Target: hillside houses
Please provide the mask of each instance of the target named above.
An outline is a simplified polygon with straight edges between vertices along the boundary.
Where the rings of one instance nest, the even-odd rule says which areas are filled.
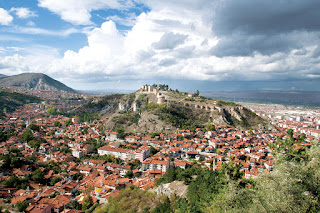
[[[95,202],[107,203],[109,198],[118,194],[121,189],[132,185],[144,190],[153,186],[157,180],[171,168],[185,169],[193,165],[197,165],[204,169],[219,170],[223,164],[233,161],[240,166],[244,178],[255,178],[262,173],[272,172],[275,162],[273,154],[278,147],[274,148],[278,139],[287,139],[287,129],[277,128],[270,130],[265,129],[249,130],[216,125],[215,130],[206,132],[203,128],[192,131],[185,129],[169,134],[162,133],[139,136],[129,135],[124,138],[119,138],[119,134],[113,130],[106,130],[100,127],[108,119],[95,120],[88,122],[81,122],[77,119],[67,126],[63,123],[69,119],[62,115],[46,115],[44,105],[29,104],[7,115],[0,124],[0,130],[6,132],[16,130],[13,134],[0,143],[0,154],[4,156],[14,156],[17,152],[21,158],[35,159],[32,163],[21,161],[23,165],[17,164],[16,167],[1,173],[0,180],[6,180],[12,175],[19,177],[29,177],[28,181],[23,189],[0,186],[0,198],[10,198],[10,204],[14,205],[19,201],[26,201],[30,202],[26,212],[62,212],[68,208],[68,204],[74,201],[81,203],[86,196],[90,195]],[[294,149],[309,149],[317,135],[310,133],[319,131],[314,126],[318,120],[304,118],[303,121],[290,120],[277,123],[291,127],[308,135],[301,143],[292,145]],[[32,133],[35,140],[39,140],[39,147],[35,148],[26,142],[21,140],[21,136],[26,130],[25,123],[40,125],[40,130]],[[35,181],[30,179],[36,170],[43,172],[43,182]],[[60,121],[63,125],[59,126],[54,125],[55,121]]]

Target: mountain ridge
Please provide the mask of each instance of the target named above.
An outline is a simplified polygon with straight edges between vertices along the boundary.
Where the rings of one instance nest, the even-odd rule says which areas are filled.
[[[21,88],[33,90],[37,90],[54,91],[58,92],[61,91],[76,93],[76,91],[62,83],[52,78],[45,74],[41,73],[23,73],[17,75],[0,77],[0,86],[4,87],[15,88]]]

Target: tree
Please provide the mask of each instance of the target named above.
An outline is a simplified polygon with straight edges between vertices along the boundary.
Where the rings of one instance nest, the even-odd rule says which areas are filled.
[[[52,108],[47,109],[47,113],[51,115],[57,115],[58,113],[56,108],[54,107],[50,107]]]
[[[50,182],[50,185],[54,185],[60,181],[62,180],[61,177],[56,176],[52,178]]]
[[[116,126],[115,131],[118,132],[118,136],[120,139],[124,139],[125,137],[126,136],[124,127],[122,125],[117,127]]]
[[[29,141],[34,139],[33,135],[30,129],[26,129],[28,130],[25,130],[22,134],[20,138],[22,141],[29,142]]]
[[[82,208],[83,210],[87,210],[88,209],[93,205],[93,201],[91,196],[89,194],[83,199]]]
[[[31,124],[27,127],[30,129],[34,131],[38,131],[37,132],[41,129],[40,128],[38,125],[34,124]]]
[[[130,170],[126,172],[125,177],[126,178],[132,178],[133,176],[134,175],[132,170]]]
[[[65,125],[68,126],[72,124],[72,120],[70,119],[69,119],[65,121]]]
[[[156,150],[152,145],[149,150],[150,156],[152,156],[158,152],[158,150]]]
[[[44,174],[45,176],[44,172],[43,172],[39,169],[35,170],[32,174],[32,178],[31,176],[32,180],[33,180],[37,182],[42,182],[44,178]]]
[[[319,169],[320,161],[320,147],[318,143],[313,143],[312,147],[307,153],[310,157],[301,161],[297,161],[287,157],[287,153],[279,154],[274,165],[274,172],[260,174],[253,184],[254,185],[253,189],[240,188],[236,181],[232,181],[219,194],[211,204],[209,212],[320,212],[320,196],[319,192],[320,184],[320,173]]]
[[[76,210],[82,210],[82,208],[81,204],[79,204],[77,200],[75,200],[71,202],[71,207]]]
[[[172,211],[170,205],[171,205],[170,201],[168,197],[166,197],[163,203],[158,204],[153,210],[152,213],[171,213]]]
[[[32,140],[28,142],[28,145],[34,149],[36,151],[38,151],[40,146],[40,142],[37,140]]]
[[[57,127],[61,127],[63,125],[58,121],[54,121],[54,126]]]
[[[19,201],[16,203],[16,206],[19,212],[24,212],[28,206],[29,204],[29,202],[27,201],[21,201],[23,202]]]
[[[212,124],[208,124],[205,126],[205,130],[208,131],[216,131],[215,127],[216,126]]]
[[[199,90],[197,90],[195,95],[197,96],[201,95],[200,94]]]
[[[287,130],[287,134],[290,140],[293,140],[293,128],[292,130],[291,128]]]

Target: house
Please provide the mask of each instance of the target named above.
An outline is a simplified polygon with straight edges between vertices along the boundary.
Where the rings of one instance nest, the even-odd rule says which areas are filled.
[[[117,158],[123,159],[124,160],[128,158],[128,154],[129,150],[124,149],[120,148],[113,148],[107,145],[106,146],[100,147],[98,150],[98,154],[102,156],[103,155],[113,155]]]
[[[88,166],[81,166],[77,169],[79,169],[80,173],[85,174],[87,176],[88,176],[92,169]]]
[[[166,172],[169,168],[169,161],[163,160],[164,161],[157,160],[153,160],[149,158],[145,160],[142,164],[142,170],[146,171],[147,170],[161,170],[162,172]]]

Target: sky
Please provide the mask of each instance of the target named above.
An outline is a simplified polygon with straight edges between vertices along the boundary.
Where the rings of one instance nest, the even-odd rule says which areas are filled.
[[[11,75],[27,72],[44,73],[75,89],[84,90],[125,90],[136,89],[147,83],[163,83],[175,88],[190,91],[198,89],[205,91],[274,89],[289,90],[320,90],[320,0],[171,0],[0,0],[0,74]]]

